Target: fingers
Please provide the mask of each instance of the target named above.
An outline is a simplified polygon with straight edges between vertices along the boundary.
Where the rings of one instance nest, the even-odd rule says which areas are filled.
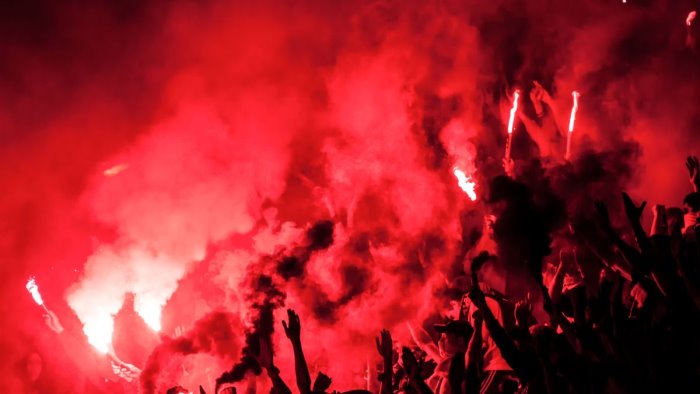
[[[641,205],[638,208],[634,202],[626,192],[622,192],[622,195],[623,201],[627,209],[633,209],[637,211],[636,213],[640,215],[647,203],[646,201],[643,201]]]
[[[631,199],[627,193],[626,192],[622,192],[622,195],[623,201],[626,205],[629,204],[633,204]]]

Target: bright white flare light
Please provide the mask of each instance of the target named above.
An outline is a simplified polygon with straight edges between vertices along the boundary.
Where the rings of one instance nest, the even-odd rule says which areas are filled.
[[[573,133],[574,129],[575,121],[578,108],[578,98],[580,97],[580,93],[576,91],[573,91],[572,94],[573,99],[573,103],[570,115],[569,126],[568,131]]]
[[[571,152],[572,136],[574,129],[577,111],[578,111],[578,100],[580,96],[580,93],[576,91],[572,91],[573,102],[570,117],[567,138],[565,157],[566,160],[569,160],[571,156]]]
[[[87,337],[89,343],[100,353],[104,354],[108,353],[111,347],[114,325],[114,318],[108,313],[101,313],[103,314],[93,316],[89,321],[84,324],[83,331]]]
[[[31,277],[28,281],[26,285],[26,288],[30,293],[36,304],[40,306],[44,306],[43,298],[42,297],[39,291],[38,286],[36,283],[35,278]]]
[[[163,306],[156,300],[140,295],[135,300],[134,308],[136,312],[152,330],[159,332],[161,329],[161,315]]]
[[[515,115],[517,111],[518,107],[519,96],[520,94],[519,90],[515,90],[513,97],[513,102],[512,107],[510,111],[509,117],[508,128],[507,130],[509,134],[512,134],[514,127]]]
[[[471,177],[467,176],[463,171],[456,167],[454,169],[454,174],[458,180],[458,184],[461,189],[467,194],[471,201],[474,201],[478,198],[475,191],[476,183],[471,180]]]

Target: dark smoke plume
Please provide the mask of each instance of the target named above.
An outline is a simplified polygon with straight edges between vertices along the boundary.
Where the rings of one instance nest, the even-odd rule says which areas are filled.
[[[271,277],[264,275],[254,275],[250,279],[251,291],[249,301],[251,302],[250,309],[253,315],[249,317],[253,324],[253,329],[246,334],[245,344],[240,360],[228,371],[223,373],[216,381],[217,386],[226,383],[236,383],[244,379],[248,373],[259,375],[262,371],[261,367],[252,355],[259,353],[261,339],[270,344],[274,329],[274,322],[273,313],[275,309],[283,306],[285,296],[273,282]]]
[[[140,376],[142,393],[153,394],[158,391],[158,379],[162,369],[166,367],[173,355],[191,355],[201,353],[206,353],[224,360],[233,360],[239,354],[241,346],[238,340],[240,330],[242,330],[242,326],[237,317],[227,312],[220,311],[210,313],[195,323],[194,328],[182,337],[176,338],[165,337],[162,342],[152,351]]]
[[[504,176],[493,178],[490,184],[489,202],[498,217],[494,227],[494,236],[498,246],[499,261],[506,266],[509,271],[517,273],[528,273],[535,279],[536,283],[542,283],[542,265],[544,258],[550,254],[553,233],[565,224],[566,214],[564,202],[550,192],[543,201],[541,192],[536,195],[540,200],[536,202],[535,195],[530,188],[525,184]]]

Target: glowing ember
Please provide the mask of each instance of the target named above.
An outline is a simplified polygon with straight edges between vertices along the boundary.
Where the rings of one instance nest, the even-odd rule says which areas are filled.
[[[505,157],[508,161],[510,159],[512,136],[513,131],[514,127],[515,115],[517,112],[518,107],[518,103],[520,92],[519,90],[515,90],[513,97],[513,103],[510,111],[509,118],[508,127],[507,129],[508,135],[506,143],[506,148]]]
[[[27,283],[26,286],[27,289],[30,293],[32,297],[37,304],[38,305],[44,307],[44,302],[42,297],[39,291],[38,286],[36,283],[35,278],[30,278]]]
[[[573,102],[570,117],[568,130],[566,150],[565,158],[568,160],[570,157],[571,145],[572,139],[572,135],[574,130],[576,115],[578,108],[578,98],[580,97],[580,93],[576,91],[572,91]]]
[[[474,201],[478,198],[475,191],[476,183],[471,180],[471,177],[467,176],[463,171],[456,167],[454,169],[454,174],[458,180],[458,184],[461,189],[467,194],[470,200]]]
[[[107,169],[102,173],[106,176],[114,176],[118,174],[128,168],[128,164],[119,164]]]

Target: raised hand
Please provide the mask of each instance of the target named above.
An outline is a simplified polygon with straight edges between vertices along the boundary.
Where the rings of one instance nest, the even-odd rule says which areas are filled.
[[[532,104],[538,117],[542,117],[544,113],[544,110],[542,105],[542,101],[544,90],[537,82],[533,82],[534,87],[530,91],[529,96]]]
[[[579,269],[576,259],[576,254],[575,249],[566,249],[562,248],[559,254],[560,260],[560,264],[562,269],[565,274],[573,275],[578,273]]]
[[[547,91],[540,83],[536,81],[532,81],[532,83],[539,92],[538,91],[539,96],[539,100],[548,105],[552,105],[552,98]]]
[[[48,327],[53,331],[58,334],[62,333],[64,329],[55,313],[49,310],[48,309],[44,315],[44,320]]]
[[[299,341],[300,339],[301,326],[300,321],[298,314],[296,314],[294,310],[288,309],[287,314],[288,312],[288,323],[282,320],[283,327],[286,335],[290,340],[295,341]]]
[[[544,92],[544,90],[540,84],[537,81],[533,81],[533,87],[530,91],[529,95],[531,100],[534,102],[538,102],[542,100]]]
[[[125,381],[130,382],[138,380],[141,370],[137,367],[131,364],[125,363],[126,362],[112,360],[111,365],[113,373],[122,379],[127,380]]]
[[[533,308],[530,298],[530,294],[528,291],[526,300],[519,301],[515,304],[515,308],[514,312],[516,321],[518,326],[526,328],[531,317]]]
[[[646,201],[643,201],[640,206],[636,206],[636,205],[632,200],[626,192],[622,192],[622,196],[625,209],[625,214],[626,212],[627,217],[632,224],[639,224],[644,209],[647,203]]]
[[[686,166],[689,172],[689,179],[691,184],[693,185],[694,191],[698,191],[700,187],[700,164],[697,157],[693,156],[688,156],[686,162]]]
[[[313,384],[312,393],[324,393],[330,387],[332,383],[332,379],[328,376],[323,373],[324,372],[319,372]]]
[[[379,338],[376,338],[376,343],[379,354],[385,359],[389,358],[390,359],[392,358],[393,350],[393,343],[391,335],[388,330],[382,330]]]
[[[401,357],[404,369],[409,378],[414,379],[420,377],[421,367],[415,356],[409,348],[403,346]]]

